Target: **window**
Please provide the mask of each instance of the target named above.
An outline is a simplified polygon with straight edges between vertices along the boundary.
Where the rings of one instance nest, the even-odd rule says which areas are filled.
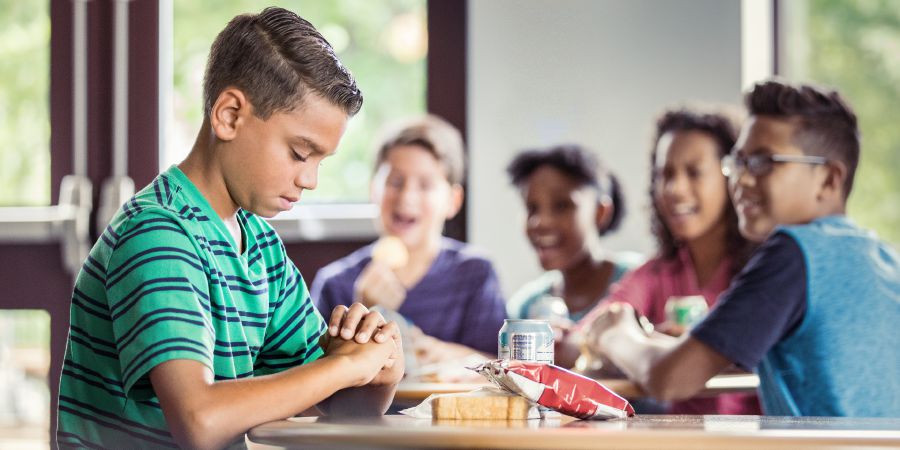
[[[900,9],[897,2],[888,0],[841,1],[831,0],[793,0],[780,2],[780,27],[782,39],[779,50],[779,71],[789,79],[816,82],[836,88],[847,98],[857,113],[862,134],[862,153],[848,207],[848,214],[862,225],[874,229],[880,237],[895,245],[900,245],[900,181],[896,173],[900,166],[900,127],[896,126],[900,118]]]
[[[50,33],[49,2],[0,0],[0,62],[0,140],[3,144],[0,148],[0,206],[50,205],[50,139],[48,86],[49,80],[49,41]]]
[[[50,363],[49,344],[49,316],[45,310],[0,310],[0,381],[0,400],[0,424],[22,427],[24,437],[37,437],[41,431],[45,432],[48,426],[50,397],[47,380]]]
[[[360,0],[310,1],[272,2],[278,5],[297,12],[315,25],[332,45],[345,65],[351,70],[362,90],[365,99],[363,109],[350,121],[337,155],[324,161],[319,178],[328,181],[320,184],[316,191],[304,195],[304,202],[365,202],[368,198],[368,185],[374,157],[373,147],[383,125],[397,119],[425,112],[425,85],[427,42],[425,0]],[[174,121],[162,160],[163,168],[184,158],[193,143],[202,119],[202,77],[209,48],[216,35],[233,16],[246,12],[258,12],[264,7],[258,2],[244,0],[175,1],[173,7],[173,65],[174,69],[173,94]]]

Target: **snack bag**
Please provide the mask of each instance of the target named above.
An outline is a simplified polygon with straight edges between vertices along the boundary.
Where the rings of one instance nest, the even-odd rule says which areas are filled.
[[[513,360],[491,360],[473,368],[501,388],[524,397],[541,405],[567,415],[583,419],[602,419],[630,417],[634,415],[634,409],[626,400],[596,381],[551,364],[536,363]]]

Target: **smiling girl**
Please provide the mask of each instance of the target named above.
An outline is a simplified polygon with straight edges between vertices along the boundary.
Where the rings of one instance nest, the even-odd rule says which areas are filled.
[[[606,295],[608,287],[630,269],[637,265],[640,256],[634,254],[623,257],[604,250],[600,242],[602,236],[616,229],[624,214],[624,199],[617,179],[588,151],[578,145],[563,145],[545,149],[523,151],[506,168],[512,182],[519,190],[526,207],[525,231],[545,273],[521,288],[511,298],[507,306],[510,317],[521,319],[541,318],[538,304],[547,296],[561,298],[565,304],[569,320],[578,321]]]
[[[701,295],[711,308],[720,293],[726,289],[752,253],[754,245],[741,236],[737,224],[737,217],[728,197],[727,178],[721,173],[721,161],[735,145],[737,126],[724,111],[707,112],[696,109],[678,109],[665,111],[658,120],[651,155],[651,177],[650,192],[653,208],[651,223],[658,246],[658,255],[626,276],[610,289],[610,295],[604,302],[626,302],[663,332],[679,336],[684,330],[679,326],[666,321],[665,307],[669,297]],[[669,412],[693,414],[758,414],[759,408],[755,395],[729,394],[713,398],[696,399],[673,403]],[[584,329],[590,325],[603,307],[599,307],[586,316],[575,328]]]

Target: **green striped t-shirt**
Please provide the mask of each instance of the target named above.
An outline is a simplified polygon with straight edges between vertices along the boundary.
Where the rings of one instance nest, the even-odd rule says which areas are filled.
[[[281,240],[264,220],[242,210],[238,212],[246,251],[239,255],[230,233],[200,192],[175,165],[130,200],[118,212],[91,251],[78,276],[72,297],[70,330],[60,386],[58,440],[60,447],[151,448],[176,447],[149,379],[149,371],[158,364],[173,359],[191,359],[203,363],[214,372],[216,381],[273,373],[314,360],[323,354],[317,343],[326,325],[309,298],[307,288],[295,265],[287,257]]]

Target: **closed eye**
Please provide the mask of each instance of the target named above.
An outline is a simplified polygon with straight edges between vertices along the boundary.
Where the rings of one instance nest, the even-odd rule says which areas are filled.
[[[300,154],[293,149],[291,149],[291,154],[292,158],[296,161],[304,162],[307,161],[307,157]]]

